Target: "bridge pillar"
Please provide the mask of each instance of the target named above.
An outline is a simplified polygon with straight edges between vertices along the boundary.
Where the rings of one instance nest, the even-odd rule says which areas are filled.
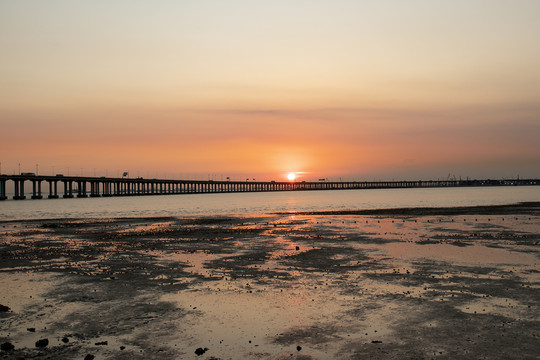
[[[20,188],[19,185],[19,180],[14,180],[14,195],[13,199],[18,201]]]
[[[6,192],[6,180],[2,179],[0,181],[0,200],[5,200],[7,199]]]
[[[57,181],[53,180],[48,180],[49,184],[49,193],[48,198],[50,199],[54,199],[58,198],[57,189]]]
[[[104,197],[108,197],[112,196],[111,191],[111,183],[110,181],[106,181],[104,182],[103,183],[103,195]]]
[[[78,192],[77,197],[80,198],[84,198],[88,197],[86,189],[86,182],[85,180],[82,180],[78,181]]]
[[[13,199],[16,200],[22,200],[26,199],[26,196],[24,194],[24,180],[15,180],[15,193]]]
[[[100,197],[99,186],[99,182],[97,181],[92,181],[91,184],[91,192],[90,196],[93,197]]]
[[[41,180],[32,180],[33,190],[33,192],[31,198],[34,199],[42,199],[41,188]]]
[[[63,198],[73,198],[73,188],[71,179],[66,181],[62,181],[64,182],[64,191]]]

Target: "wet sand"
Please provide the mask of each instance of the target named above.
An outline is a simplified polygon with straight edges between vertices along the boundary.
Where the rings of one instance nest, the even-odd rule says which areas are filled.
[[[0,329],[1,359],[365,359],[454,359],[458,358],[537,359],[540,353],[540,202],[508,206],[431,209],[397,209],[187,218],[78,219],[0,222]]]

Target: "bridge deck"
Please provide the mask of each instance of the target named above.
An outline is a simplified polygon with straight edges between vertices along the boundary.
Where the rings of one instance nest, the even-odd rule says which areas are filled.
[[[48,183],[48,198],[59,198],[58,183],[63,187],[62,198],[82,197],[162,195],[175,194],[253,192],[286,191],[331,190],[405,188],[450,187],[489,186],[513,186],[540,185],[540,179],[484,180],[439,180],[417,181],[333,182],[324,181],[312,182],[288,182],[226,181],[174,180],[160,179],[89,177],[67,176],[37,176],[33,174],[23,174],[19,175],[0,175],[0,200],[7,199],[6,187],[9,180],[14,183],[14,194],[13,199],[18,200],[26,199],[24,183],[28,182],[32,184],[31,199],[43,199],[42,182]]]

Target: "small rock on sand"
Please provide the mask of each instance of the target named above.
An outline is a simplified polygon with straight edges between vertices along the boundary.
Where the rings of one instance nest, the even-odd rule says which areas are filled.
[[[85,360],[94,360],[95,356],[91,354],[87,354],[84,359]]]
[[[49,340],[45,338],[46,339],[41,339],[37,341],[36,340],[35,346],[38,347],[47,347],[49,343]]]
[[[195,354],[198,356],[203,355],[207,350],[208,352],[208,348],[198,348],[195,350]]]
[[[9,307],[4,305],[0,304],[0,312],[7,312],[11,309]]]
[[[5,342],[0,345],[0,349],[3,351],[11,351],[15,348],[13,344],[9,342]]]
[[[302,349],[302,347],[300,346],[298,346],[296,347],[297,351],[301,351]]]

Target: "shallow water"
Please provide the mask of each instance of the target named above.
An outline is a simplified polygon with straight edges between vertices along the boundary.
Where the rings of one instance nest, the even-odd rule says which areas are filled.
[[[433,188],[421,189],[385,189],[283,192],[205,194],[194,194],[130,197],[69,199],[50,199],[17,201],[13,200],[0,201],[0,220],[9,220],[61,218],[147,217],[158,216],[183,216],[306,211],[418,207],[433,207],[507,204],[530,201],[540,201],[540,186],[518,187]]]

